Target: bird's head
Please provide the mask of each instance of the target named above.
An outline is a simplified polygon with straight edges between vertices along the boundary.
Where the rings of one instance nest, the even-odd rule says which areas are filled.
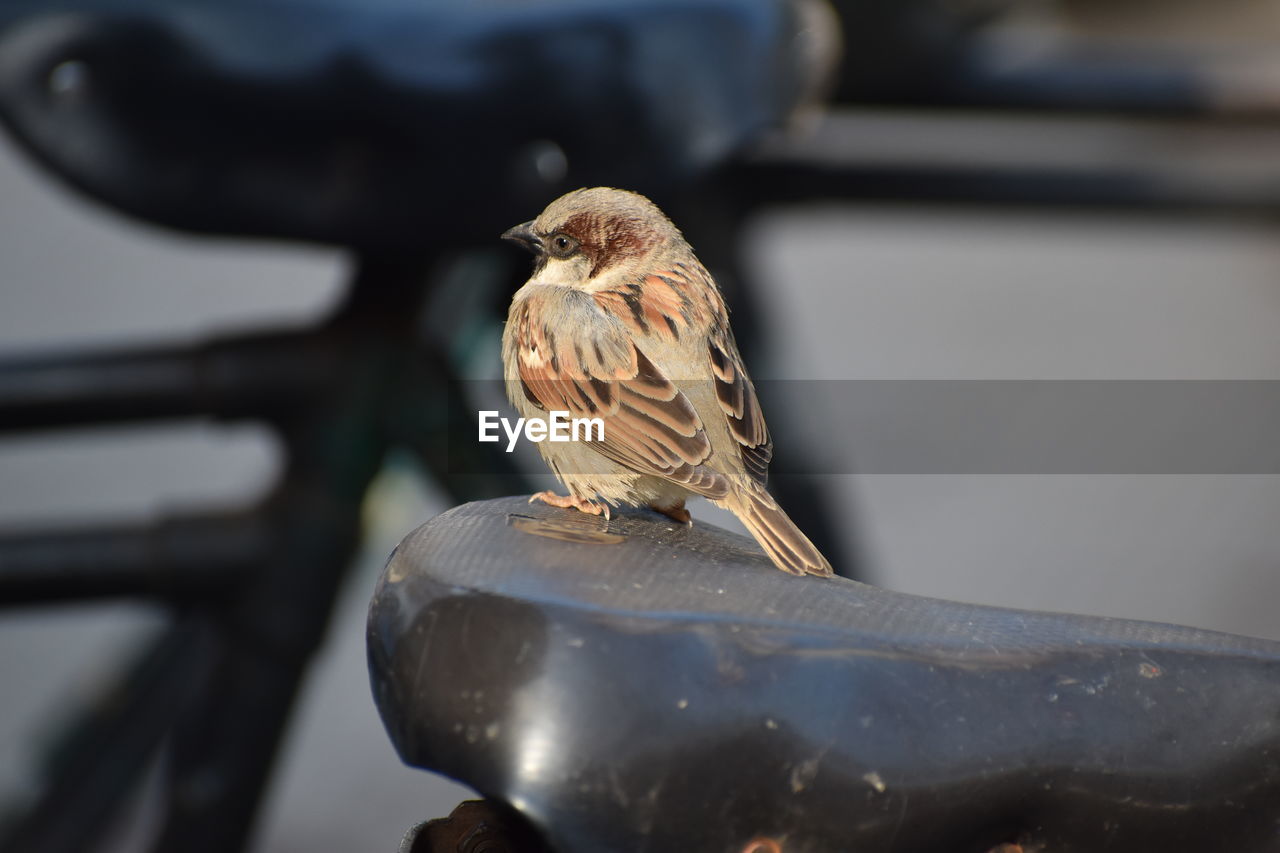
[[[553,201],[536,219],[509,229],[501,237],[520,244],[535,254],[535,269],[532,281],[591,289],[605,285],[617,276],[628,276],[643,268],[650,258],[663,250],[684,243],[680,233],[658,207],[642,195],[619,189],[598,187],[575,190]]]

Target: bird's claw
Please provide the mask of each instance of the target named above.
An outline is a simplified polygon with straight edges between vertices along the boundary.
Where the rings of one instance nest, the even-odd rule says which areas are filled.
[[[531,495],[528,503],[539,502],[561,508],[573,508],[590,515],[603,515],[606,521],[611,520],[611,512],[607,503],[588,500],[574,495],[561,496],[547,490]]]
[[[692,526],[692,518],[691,514],[685,507],[683,501],[678,504],[664,507],[654,504],[650,504],[650,508],[670,518],[678,523],[688,526]]]

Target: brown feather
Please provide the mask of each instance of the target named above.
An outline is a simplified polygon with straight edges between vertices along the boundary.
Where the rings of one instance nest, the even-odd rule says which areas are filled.
[[[766,483],[768,466],[772,456],[772,441],[760,408],[754,387],[747,373],[727,325],[721,325],[713,329],[709,338],[708,357],[714,380],[716,397],[727,420],[730,432],[738,444],[744,467],[753,480],[761,486]]]
[[[525,393],[536,406],[547,411],[568,411],[571,417],[600,417],[604,425],[604,440],[592,444],[604,455],[644,473],[702,483],[705,478],[685,470],[707,461],[713,452],[700,418],[686,397],[635,345],[621,325],[602,324],[582,332],[595,336],[589,343],[579,339],[571,345],[562,342],[557,351],[555,368],[546,354],[557,342],[537,313],[541,300],[532,297],[524,303],[514,325],[520,332],[515,342],[516,369]],[[709,493],[722,493],[719,482],[711,477],[704,488]]]
[[[740,519],[778,568],[795,575],[811,574],[822,576],[833,576],[833,570],[829,563],[812,543],[777,504],[771,496],[760,487],[735,493],[722,503]]]

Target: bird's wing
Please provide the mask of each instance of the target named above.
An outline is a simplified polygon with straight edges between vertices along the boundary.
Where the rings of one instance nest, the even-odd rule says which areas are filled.
[[[727,322],[713,326],[708,342],[708,353],[715,382],[716,397],[726,417],[731,433],[737,442],[746,472],[761,486],[765,485],[773,447],[771,437],[761,411],[754,387],[746,370]]]
[[[594,299],[606,312],[620,319],[636,339],[643,341],[650,338],[673,342],[688,334],[705,334],[708,339],[707,355],[714,380],[716,398],[737,444],[744,469],[751,478],[763,487],[772,455],[772,441],[761,411],[754,387],[746,371],[728,322],[727,309],[711,276],[701,264],[677,262],[637,280],[621,284],[618,288],[596,293]]]
[[[601,454],[638,472],[660,476],[709,497],[721,497],[728,492],[728,478],[704,465],[713,451],[698,413],[680,389],[637,347],[621,320],[589,303],[591,296],[577,292],[548,292],[527,299],[512,312],[507,364],[512,364],[523,394],[532,404],[546,411],[564,411],[574,418],[601,418],[604,439],[589,442]],[[545,321],[554,315],[557,320],[554,329]]]

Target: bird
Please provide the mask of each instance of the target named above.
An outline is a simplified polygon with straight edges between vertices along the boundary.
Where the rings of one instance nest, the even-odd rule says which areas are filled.
[[[543,458],[569,495],[544,490],[529,499],[610,519],[612,505],[646,506],[684,524],[692,524],[685,499],[699,495],[736,515],[778,568],[793,575],[832,576],[832,566],[765,489],[773,442],[731,330],[726,304],[716,282],[671,220],[646,196],[617,188],[593,187],[571,191],[550,203],[537,218],[509,229],[502,236],[535,254],[533,274],[513,296],[501,343],[506,394],[522,418],[544,418],[556,411],[578,418],[599,418],[604,431],[588,440],[537,443]]]

